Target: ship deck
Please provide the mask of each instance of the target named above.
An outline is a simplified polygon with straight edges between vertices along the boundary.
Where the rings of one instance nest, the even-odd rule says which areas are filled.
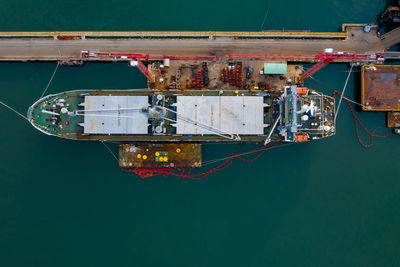
[[[189,134],[185,135],[144,135],[138,134],[134,135],[128,134],[119,135],[99,134],[88,134],[83,132],[84,128],[78,125],[83,124],[84,120],[83,116],[61,116],[57,122],[58,127],[51,125],[51,119],[55,116],[43,112],[43,108],[50,112],[60,112],[61,108],[57,106],[55,111],[52,107],[57,104],[60,99],[66,99],[66,103],[71,110],[78,110],[84,108],[77,106],[84,101],[84,95],[103,96],[115,95],[124,96],[128,95],[135,96],[152,95],[163,94],[167,96],[182,95],[203,96],[201,95],[220,96],[220,91],[216,90],[189,90],[184,92],[171,90],[167,91],[133,90],[79,90],[77,91],[72,91],[50,96],[42,101],[37,103],[33,107],[31,116],[34,120],[34,124],[38,129],[47,134],[54,135],[70,139],[85,140],[110,140],[120,142],[136,140],[134,142],[161,142],[165,141],[172,142],[232,142],[232,140],[212,135],[193,135]],[[246,142],[264,142],[265,136],[261,135],[241,135],[241,141]],[[240,95],[251,96],[255,94],[248,91],[243,90],[239,91],[224,91],[224,96],[236,96]],[[272,118],[266,117],[264,122],[269,123]],[[158,120],[154,119],[151,123],[157,124]],[[171,125],[166,130],[174,128]],[[281,140],[279,137],[272,139]],[[265,95],[265,93],[259,92],[260,94]]]

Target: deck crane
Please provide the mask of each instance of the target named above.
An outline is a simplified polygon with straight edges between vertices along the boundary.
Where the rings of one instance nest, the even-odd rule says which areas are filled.
[[[279,115],[279,116],[274,123],[274,124],[269,133],[266,139],[265,138],[264,146],[265,146],[271,142],[271,137],[273,132],[277,126],[278,124],[281,120],[281,115]]]
[[[166,111],[174,113],[176,117],[187,123],[191,124],[199,128],[201,128],[212,133],[221,137],[222,137],[236,141],[240,141],[241,139],[239,135],[233,134],[205,124],[198,121],[193,120],[184,116],[173,110],[162,106],[154,106],[154,109],[149,109],[149,114],[154,113],[160,117],[161,118],[172,122],[175,123],[178,121],[171,119],[164,115],[163,110]]]

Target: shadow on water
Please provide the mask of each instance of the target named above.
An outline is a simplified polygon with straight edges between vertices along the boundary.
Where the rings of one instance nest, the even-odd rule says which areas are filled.
[[[353,72],[354,77],[353,81],[354,87],[353,95],[353,99],[355,99],[355,102],[360,103],[361,103],[361,67],[358,67],[354,73]],[[359,105],[355,105],[355,110],[358,111],[362,111],[361,106]]]
[[[400,26],[400,23],[395,23],[391,17],[393,15],[399,16],[398,15],[398,11],[390,11],[388,10],[392,7],[400,7],[400,1],[396,0],[386,0],[386,2],[385,9],[378,14],[376,18],[377,23],[378,27],[378,31],[382,30],[383,28],[383,32],[386,33]]]

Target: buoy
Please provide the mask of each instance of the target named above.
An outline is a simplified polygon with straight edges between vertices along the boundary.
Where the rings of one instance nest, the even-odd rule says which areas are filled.
[[[146,160],[147,159],[147,155],[143,155],[143,159]]]
[[[180,147],[179,149],[178,147],[176,150],[177,153],[180,153],[181,151]]]
[[[161,153],[157,152],[154,154],[158,157],[160,154]]]
[[[143,156],[141,154],[137,154],[137,158],[141,158]]]
[[[65,125],[69,125],[69,121],[65,121]]]

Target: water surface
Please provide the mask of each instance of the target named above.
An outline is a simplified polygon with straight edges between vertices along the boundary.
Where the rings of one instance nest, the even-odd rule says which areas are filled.
[[[359,145],[355,136],[353,118],[344,104],[338,118],[336,136],[312,143],[291,145],[268,152],[254,163],[235,162],[229,169],[212,175],[201,181],[159,177],[143,180],[118,168],[116,162],[100,143],[69,141],[44,135],[4,108],[0,108],[1,139],[0,170],[0,266],[264,266],[400,266],[400,201],[399,136],[374,140],[374,145],[368,150]],[[372,23],[385,4],[379,0],[362,1],[348,0],[320,1],[253,1],[180,1],[103,1],[54,1],[2,0],[0,12],[0,31],[51,30],[227,30],[249,31],[259,30],[266,14],[265,29],[284,29],[322,31],[335,31],[344,23]],[[125,63],[105,64],[90,63],[82,67],[60,67],[49,89],[49,93],[82,88],[143,88],[146,81],[138,70],[127,67]],[[0,63],[0,98],[22,112],[41,95],[55,67],[55,63]],[[330,65],[314,76],[323,83],[307,80],[307,85],[328,94],[342,88],[349,68],[345,65]],[[205,145],[204,158],[211,159],[250,149],[253,145]],[[367,127],[380,133],[386,132],[384,113],[356,113]],[[345,95],[354,99],[359,95],[358,76],[352,75]],[[369,142],[368,136],[362,134],[362,140]]]

